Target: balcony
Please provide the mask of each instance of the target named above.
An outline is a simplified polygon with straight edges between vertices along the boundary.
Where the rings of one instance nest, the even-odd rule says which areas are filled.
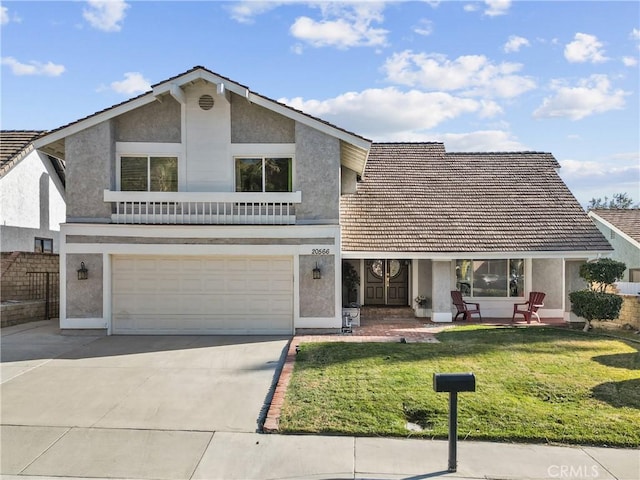
[[[301,192],[265,193],[203,192],[137,192],[104,190],[104,201],[112,203],[112,222],[118,224],[175,224],[193,225],[197,224],[208,225],[291,225],[296,223],[295,204],[301,203]]]

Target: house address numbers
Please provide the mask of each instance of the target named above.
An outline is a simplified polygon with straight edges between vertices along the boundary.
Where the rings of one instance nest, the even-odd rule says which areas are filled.
[[[329,248],[315,248],[311,250],[312,255],[328,255],[331,253]]]

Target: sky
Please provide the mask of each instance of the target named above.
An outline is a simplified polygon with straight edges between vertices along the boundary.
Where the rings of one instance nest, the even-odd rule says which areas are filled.
[[[560,163],[560,175],[583,206],[593,199],[626,192],[637,204],[640,199],[640,1],[517,1],[505,0],[469,1],[310,2],[296,1],[179,1],[92,0],[59,2],[3,1],[0,5],[1,129],[53,129],[143,93],[155,84],[200,65],[258,92],[377,142],[443,141],[447,151],[550,151]]]

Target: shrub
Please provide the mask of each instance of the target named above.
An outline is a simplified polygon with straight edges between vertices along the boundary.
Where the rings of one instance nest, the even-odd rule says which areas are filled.
[[[613,320],[618,318],[622,303],[622,297],[612,293],[606,293],[607,288],[620,279],[626,268],[626,264],[610,259],[599,259],[595,261],[583,264],[580,268],[580,276],[589,284],[589,288],[568,293],[572,306],[572,311],[579,316],[586,319],[584,331],[591,329],[591,320]]]

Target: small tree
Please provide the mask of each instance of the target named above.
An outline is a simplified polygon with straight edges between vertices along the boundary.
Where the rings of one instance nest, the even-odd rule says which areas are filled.
[[[570,292],[569,297],[572,304],[572,312],[586,320],[584,331],[588,331],[591,327],[591,320],[613,320],[618,318],[622,303],[622,297],[606,291],[612,284],[621,279],[626,268],[624,263],[610,259],[599,259],[595,261],[583,264],[580,268],[580,276],[589,284],[589,288],[578,291]]]
[[[346,303],[347,305],[351,303],[352,294],[355,294],[357,288],[360,284],[360,277],[355,267],[350,263],[346,261],[342,261],[342,280],[343,286],[346,292]]]
[[[611,200],[605,195],[604,200],[601,198],[592,198],[589,203],[587,207],[588,210],[599,209],[628,209],[633,208],[633,199],[625,192],[623,193],[618,193],[614,194]]]

